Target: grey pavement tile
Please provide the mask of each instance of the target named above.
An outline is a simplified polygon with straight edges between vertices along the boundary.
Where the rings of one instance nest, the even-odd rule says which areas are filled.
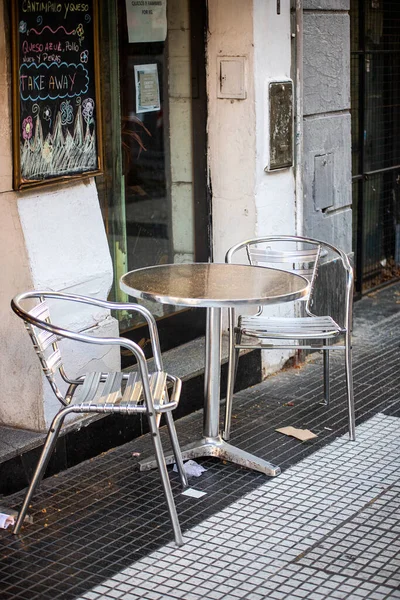
[[[291,498],[297,497],[296,474],[304,472],[302,462],[285,472],[272,486],[266,484],[238,501],[236,511],[234,505],[209,519],[208,526],[212,528],[215,537],[211,543],[202,537],[208,528],[203,521],[198,532],[195,527],[189,536],[195,543],[176,550],[171,544],[147,557],[143,564],[139,561],[130,567],[130,573],[139,577],[142,569],[153,571],[153,577],[171,597],[183,597],[182,592],[212,600],[220,598],[251,598],[250,594],[274,598],[312,598],[319,600],[326,598],[372,597],[393,592],[395,588],[387,585],[388,581],[395,582],[395,574],[399,572],[399,564],[390,569],[390,562],[396,554],[391,548],[397,539],[392,530],[378,527],[388,514],[396,525],[397,496],[385,482],[389,469],[379,469],[377,483],[369,481],[370,458],[373,447],[372,441],[358,449],[357,477],[363,482],[359,487],[353,473],[339,473],[335,499],[329,498],[330,488],[324,485],[320,465],[329,462],[329,478],[334,469],[345,461],[347,451],[353,454],[353,448],[343,440],[337,440],[333,445],[339,450],[334,457],[329,446],[317,451],[310,462],[310,473],[319,474],[309,481],[308,489],[298,501],[299,513],[293,516],[291,531],[287,531],[288,515],[279,510],[279,485],[283,485],[286,505],[291,506]],[[374,438],[387,440],[397,432],[398,419],[379,415],[359,428],[361,440],[365,431],[374,433]],[[245,518],[249,523],[249,530],[237,525],[233,533],[230,528],[246,502]],[[216,551],[216,547],[232,554],[235,561],[224,560],[224,552]],[[164,574],[168,567],[168,587],[163,577],[157,577],[156,573]],[[386,454],[383,459],[387,464],[396,459]],[[115,587],[121,589],[121,580],[115,580]],[[191,562],[190,555],[196,556],[196,563]],[[163,556],[168,556],[169,560],[163,563]],[[268,517],[272,510],[273,520]],[[363,474],[364,463],[367,475]],[[360,575],[367,572],[367,578]],[[154,593],[161,591],[155,587]]]

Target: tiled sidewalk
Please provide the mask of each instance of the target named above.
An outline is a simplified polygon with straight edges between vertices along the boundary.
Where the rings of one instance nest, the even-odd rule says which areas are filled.
[[[176,474],[169,473],[186,545],[176,550],[157,472],[137,472],[137,460],[153,452],[148,434],[44,480],[34,497],[31,510],[34,523],[25,527],[18,538],[0,529],[0,600],[74,600],[78,598],[173,599],[195,600],[282,598],[321,600],[325,598],[400,598],[399,578],[399,503],[400,393],[400,283],[355,304],[354,366],[357,442],[347,442],[347,415],[343,362],[339,357],[332,360],[332,401],[329,407],[319,405],[322,392],[322,358],[296,369],[287,369],[261,383],[235,395],[232,443],[281,466],[283,473],[276,479],[212,458],[198,460],[208,470],[190,484],[206,494],[198,499],[182,495]],[[177,432],[182,445],[198,437],[202,424],[201,410],[177,421]],[[318,437],[305,443],[277,433],[274,429],[287,425],[311,429]],[[0,504],[16,509],[21,505],[22,492],[2,498]]]
[[[80,600],[122,599],[127,600],[151,599],[218,600],[251,600],[297,598],[320,600],[327,598],[364,598],[379,600],[386,598],[400,598],[400,468],[399,419],[379,414],[357,428],[357,442],[350,443],[343,437],[326,446],[288,470],[278,478],[268,482],[185,533],[186,545],[180,549],[169,543],[82,596]]]

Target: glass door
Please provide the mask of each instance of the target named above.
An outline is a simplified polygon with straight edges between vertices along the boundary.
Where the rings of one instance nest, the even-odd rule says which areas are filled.
[[[143,9],[143,2],[117,2],[113,9],[103,1],[104,54],[110,59],[103,62],[106,144],[106,174],[98,183],[114,265],[115,281],[113,297],[125,302],[128,298],[119,290],[118,279],[125,272],[146,266],[194,261],[207,261],[209,257],[209,216],[206,176],[206,110],[204,40],[206,20],[205,3],[188,0],[164,0],[150,4],[155,8]],[[203,311],[184,311],[180,308],[151,303],[147,307],[157,316],[164,348],[202,334]],[[134,338],[141,337],[141,323],[127,313],[120,316],[121,331]]]

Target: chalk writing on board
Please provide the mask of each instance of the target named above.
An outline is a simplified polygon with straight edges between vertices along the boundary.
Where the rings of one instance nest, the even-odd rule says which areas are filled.
[[[21,180],[35,181],[99,170],[96,134],[97,103],[94,58],[93,0],[85,3],[77,2],[41,2],[26,0],[17,0],[18,60],[18,69],[13,71],[18,79],[19,107],[19,137],[20,147],[19,162]]]

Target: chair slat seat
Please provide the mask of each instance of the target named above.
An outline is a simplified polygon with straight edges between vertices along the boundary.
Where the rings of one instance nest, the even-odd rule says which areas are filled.
[[[146,406],[144,400],[143,382],[137,372],[132,372],[127,376],[119,372],[102,373],[97,371],[84,376],[82,385],[78,389],[71,402],[76,412],[87,412],[134,413],[146,413]],[[162,413],[162,405],[166,397],[167,373],[162,371],[149,374],[149,384],[155,408]]]
[[[329,316],[324,316],[293,318],[281,318],[257,316],[241,316],[238,320],[238,325],[241,330],[243,335],[260,338],[311,339],[329,338],[337,336],[345,331]]]
[[[101,377],[101,373],[97,372],[93,372],[87,374],[84,378],[82,386],[80,386],[79,391],[79,397],[82,404],[89,406],[91,402],[94,398],[99,387]]]

